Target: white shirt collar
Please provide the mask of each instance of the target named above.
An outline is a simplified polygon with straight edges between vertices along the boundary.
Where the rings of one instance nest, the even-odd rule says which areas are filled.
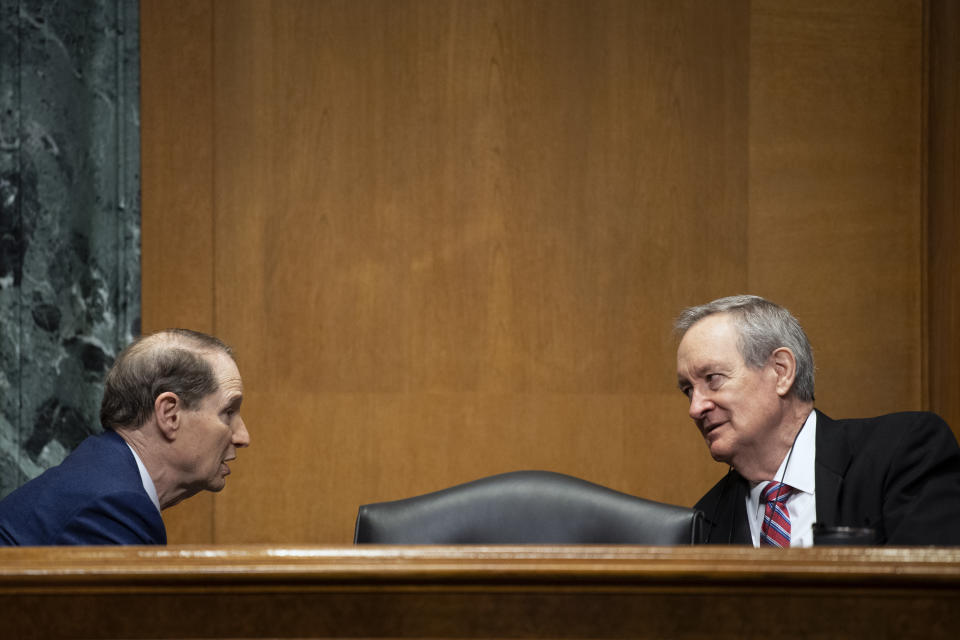
[[[791,546],[807,547],[813,545],[812,526],[816,519],[815,467],[816,447],[816,413],[812,410],[795,440],[793,447],[781,463],[775,477],[795,489],[787,500],[792,528]],[[762,481],[752,488],[745,501],[747,516],[754,546],[759,546],[759,536],[763,518],[763,506],[759,502],[760,494],[768,483]]]
[[[784,478],[783,482],[798,491],[810,494],[814,493],[815,485],[815,467],[814,463],[816,450],[816,411],[811,411],[799,433],[794,444],[791,459],[789,454],[782,464],[777,475]]]
[[[816,418],[816,410],[811,410],[792,447],[783,460],[774,477],[788,485],[797,491],[814,495],[815,487]],[[750,496],[755,504],[762,490],[766,486],[767,482],[762,482],[751,488]]]
[[[134,457],[139,471],[143,487],[152,502],[160,513],[161,510],[158,495],[153,481],[137,453],[129,443],[126,443]]]

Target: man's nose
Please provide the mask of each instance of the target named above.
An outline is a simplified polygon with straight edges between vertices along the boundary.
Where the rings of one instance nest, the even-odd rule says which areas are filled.
[[[240,416],[237,416],[233,433],[232,443],[237,447],[240,448],[249,446],[250,442],[250,437],[243,420]]]
[[[703,417],[705,413],[714,408],[714,404],[710,398],[694,388],[690,392],[690,397],[689,414],[692,419],[697,420]]]

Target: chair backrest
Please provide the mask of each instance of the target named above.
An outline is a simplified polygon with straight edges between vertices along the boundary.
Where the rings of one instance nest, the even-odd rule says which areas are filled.
[[[517,471],[488,477],[408,499],[364,505],[360,507],[355,530],[355,543],[406,544],[621,544],[676,545],[696,544],[702,541],[703,515],[694,509],[645,500],[567,475],[544,471]]]

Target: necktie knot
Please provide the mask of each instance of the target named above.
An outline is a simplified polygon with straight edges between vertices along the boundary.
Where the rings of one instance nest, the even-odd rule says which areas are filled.
[[[793,491],[793,488],[781,482],[769,482],[762,492],[762,499],[764,503],[775,502],[784,503]]]
[[[761,502],[766,503],[763,523],[761,528],[760,537],[760,544],[778,547],[789,547],[791,531],[790,516],[786,501],[794,489],[788,485],[778,482],[769,482],[761,494]]]

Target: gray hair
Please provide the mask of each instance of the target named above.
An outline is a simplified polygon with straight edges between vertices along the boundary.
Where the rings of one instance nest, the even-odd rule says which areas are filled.
[[[138,339],[121,352],[106,377],[100,416],[104,429],[143,426],[153,411],[156,397],[168,391],[176,394],[188,409],[193,409],[206,396],[218,390],[219,383],[206,356],[221,352],[233,357],[232,349],[215,337],[187,329],[168,329]]]
[[[674,323],[674,328],[681,337],[696,323],[709,316],[722,313],[729,314],[739,335],[738,348],[747,365],[757,369],[764,366],[773,352],[783,346],[790,349],[796,360],[796,377],[791,391],[801,401],[814,401],[814,363],[812,349],[804,330],[794,316],[786,309],[761,297],[752,295],[738,295],[718,299],[705,304],[684,309]]]

